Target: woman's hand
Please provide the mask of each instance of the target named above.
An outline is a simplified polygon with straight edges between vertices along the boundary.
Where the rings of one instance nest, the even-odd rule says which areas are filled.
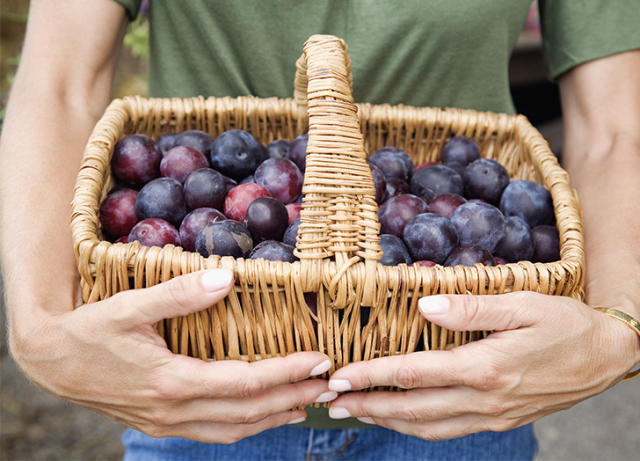
[[[239,361],[208,362],[171,353],[153,325],[161,319],[181,316],[204,309],[224,298],[234,284],[230,271],[220,269],[185,275],[150,288],[122,292],[101,302],[82,306],[72,312],[44,315],[31,331],[11,332],[11,347],[14,358],[33,381],[58,397],[74,402],[155,437],[174,436],[209,442],[230,443],[270,428],[305,419],[305,410],[291,410],[318,401],[329,401],[337,395],[327,390],[327,381],[307,378],[326,372],[330,366],[328,357],[318,352],[307,352],[250,363]],[[20,330],[20,324],[11,326]]]
[[[487,338],[447,351],[427,351],[351,364],[335,372],[329,383],[329,388],[337,392],[361,390],[376,386],[396,386],[408,390],[403,392],[355,392],[340,396],[331,404],[330,415],[334,418],[356,417],[364,422],[372,423],[429,440],[451,438],[485,430],[502,431],[514,428],[536,420],[548,414],[571,406],[614,385],[640,360],[640,350],[637,335],[625,325],[571,298],[550,296],[529,292],[490,296],[434,296],[421,299],[420,308],[424,316],[439,325],[452,330],[494,330]]]

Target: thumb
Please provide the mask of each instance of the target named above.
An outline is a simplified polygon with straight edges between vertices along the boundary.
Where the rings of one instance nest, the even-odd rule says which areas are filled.
[[[429,320],[445,328],[456,331],[493,330],[498,331],[515,329],[532,325],[537,319],[540,306],[539,294],[530,292],[518,292],[499,295],[439,295],[423,297],[419,301],[419,308],[423,316]]]
[[[129,326],[144,324],[153,324],[163,319],[185,316],[191,313],[203,310],[223,299],[229,292],[233,285],[233,273],[226,269],[211,269],[213,270],[200,271],[176,277],[170,280],[148,288],[121,292],[108,300],[115,304],[114,309],[122,310]]]

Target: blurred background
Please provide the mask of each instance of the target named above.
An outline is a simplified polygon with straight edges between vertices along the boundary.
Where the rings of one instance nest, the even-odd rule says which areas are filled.
[[[26,379],[9,355],[6,342],[6,323],[5,308],[2,304],[0,316],[0,460],[102,460],[121,459],[123,452],[120,440],[123,427],[98,415],[62,401],[38,389]],[[640,459],[640,405],[640,381],[620,384],[604,394],[577,405],[569,410],[546,417],[535,425],[540,442],[540,452],[536,461],[550,461],[554,460],[633,461]],[[512,57],[510,69],[513,96],[518,112],[526,115],[548,140],[553,151],[560,156],[562,149],[562,120],[557,87],[547,80],[542,62],[537,12],[534,1],[527,23]],[[29,0],[1,0],[0,5],[0,128],[4,117],[7,98],[19,60],[28,13]],[[114,82],[114,98],[131,94],[146,95],[147,51],[148,28],[145,19],[143,14],[129,26]]]

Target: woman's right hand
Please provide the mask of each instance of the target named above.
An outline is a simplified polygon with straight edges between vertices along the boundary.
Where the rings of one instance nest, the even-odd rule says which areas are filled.
[[[174,436],[215,443],[230,443],[270,428],[303,420],[306,414],[304,410],[291,410],[318,401],[334,400],[336,393],[328,391],[327,380],[306,379],[326,372],[330,366],[328,356],[318,352],[302,352],[252,363],[231,360],[210,362],[171,353],[153,325],[161,319],[183,316],[207,308],[225,297],[233,285],[232,274],[223,268],[184,275],[150,288],[125,291],[103,301],[84,305],[70,312],[43,315],[36,328],[11,334],[11,352],[16,361],[36,384],[57,396],[95,411],[121,423],[155,437]]]

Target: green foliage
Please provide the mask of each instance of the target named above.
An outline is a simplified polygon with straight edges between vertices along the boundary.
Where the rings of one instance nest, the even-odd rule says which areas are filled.
[[[128,29],[123,41],[124,45],[129,48],[134,56],[143,60],[147,61],[149,57],[149,47],[148,43],[149,37],[149,24],[146,17],[143,15],[138,15],[135,21],[131,22],[128,27]]]

